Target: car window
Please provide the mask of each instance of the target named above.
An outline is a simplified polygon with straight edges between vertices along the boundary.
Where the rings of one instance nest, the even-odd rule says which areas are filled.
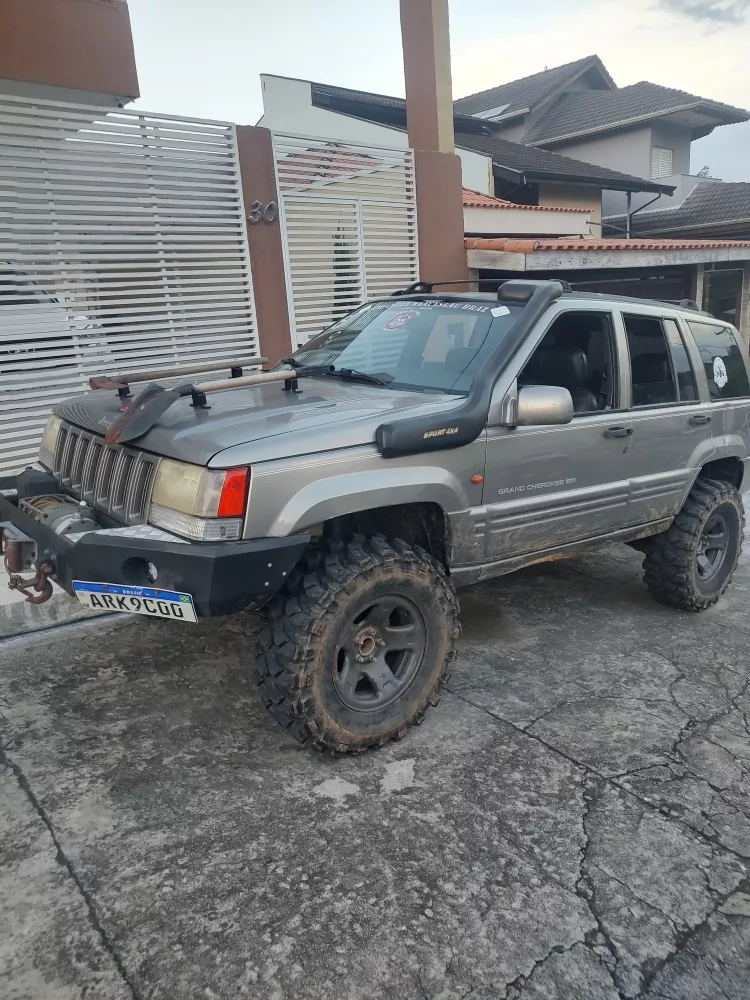
[[[305,365],[329,365],[339,368],[350,368],[383,378],[395,388],[414,388],[448,392],[467,392],[482,362],[510,329],[521,310],[521,306],[498,306],[492,301],[486,303],[437,299],[417,300],[396,299],[372,303],[347,316],[300,348],[293,357]]]
[[[688,324],[699,349],[707,377],[711,399],[715,401],[725,399],[750,396],[750,387],[743,357],[738,344],[737,333],[732,327],[690,320]]]
[[[567,311],[557,317],[519,375],[518,384],[520,388],[529,385],[558,385],[571,391],[575,415],[618,408],[617,384],[613,330],[611,315],[586,311]]]
[[[623,315],[631,363],[632,395],[632,403],[633,407],[657,405],[678,401],[678,391],[669,347],[661,319],[638,315]]]
[[[665,317],[663,323],[669,345],[673,365],[677,378],[679,398],[682,401],[695,401],[699,399],[695,376],[685,344],[676,321]]]

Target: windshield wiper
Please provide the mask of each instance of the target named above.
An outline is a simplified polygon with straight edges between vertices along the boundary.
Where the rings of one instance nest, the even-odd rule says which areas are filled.
[[[390,387],[390,382],[382,377],[350,368],[333,368],[333,366],[327,374],[341,377],[353,381],[363,381],[369,384],[385,387]]]
[[[374,385],[389,387],[390,382],[380,376],[360,371],[356,369],[346,367],[342,368],[336,368],[330,364],[307,365],[294,357],[288,357],[281,360],[278,364],[289,364],[298,376],[320,375],[337,376],[347,380],[361,381]]]

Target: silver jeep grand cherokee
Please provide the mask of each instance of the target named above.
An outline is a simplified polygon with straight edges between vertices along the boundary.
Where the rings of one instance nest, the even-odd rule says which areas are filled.
[[[194,621],[198,617],[267,606],[268,619],[253,668],[257,686],[270,713],[301,740],[325,749],[356,752],[403,735],[439,698],[460,632],[455,588],[616,540],[643,550],[646,583],[654,598],[684,611],[701,611],[717,601],[733,577],[744,532],[740,491],[748,455],[750,384],[736,329],[692,307],[573,292],[558,281],[508,281],[494,294],[451,292],[420,284],[385,300],[369,302],[304,345],[275,372],[209,387],[150,385],[133,400],[127,384],[57,405],[44,434],[39,461],[46,471],[28,470],[17,477],[15,497],[0,499],[5,554],[12,572],[36,564],[36,593],[45,595],[49,576],[88,606]]]

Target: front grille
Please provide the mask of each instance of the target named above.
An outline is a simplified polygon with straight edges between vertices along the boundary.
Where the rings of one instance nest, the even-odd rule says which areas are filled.
[[[158,459],[141,451],[118,445],[105,445],[103,438],[64,423],[59,432],[55,453],[53,473],[63,488],[77,498],[85,501],[98,510],[128,524],[143,524],[147,519],[150,496]]]

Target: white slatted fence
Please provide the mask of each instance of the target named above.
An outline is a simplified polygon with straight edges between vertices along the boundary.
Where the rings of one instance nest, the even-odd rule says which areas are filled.
[[[22,468],[36,453],[40,433],[52,403],[87,389],[88,376],[97,372],[204,362],[259,354],[245,219],[234,125],[227,123],[0,96],[0,475]]]
[[[366,299],[389,295],[395,290],[418,280],[417,229],[413,155],[412,151],[308,137],[273,133],[289,300],[294,345],[298,346]]]

